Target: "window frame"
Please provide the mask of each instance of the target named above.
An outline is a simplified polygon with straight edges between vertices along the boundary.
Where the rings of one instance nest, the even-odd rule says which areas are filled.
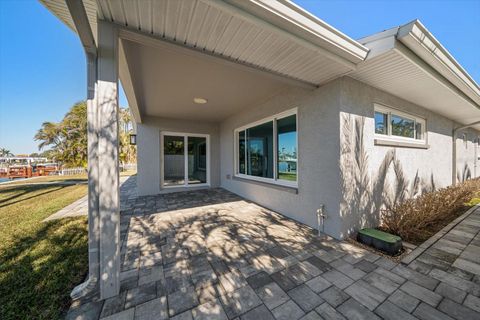
[[[386,106],[381,104],[375,103],[374,106],[374,134],[376,139],[388,140],[398,142],[405,142],[423,145],[427,145],[427,122],[425,118],[409,113],[404,112],[392,107]],[[392,134],[392,114],[394,115],[414,121],[414,138],[398,136]],[[382,113],[387,115],[387,134],[382,134],[375,132],[376,127],[375,120],[375,113]],[[417,123],[421,124],[422,128],[421,139],[416,139],[417,133]]]
[[[299,179],[299,170],[298,161],[299,157],[298,146],[298,134],[299,130],[298,123],[298,108],[293,108],[285,111],[242,126],[235,129],[233,133],[234,143],[234,177],[278,185],[297,188]],[[259,177],[241,173],[239,171],[240,167],[239,158],[239,132],[244,131],[250,128],[263,124],[268,122],[273,122],[273,178]],[[296,181],[283,180],[278,178],[278,139],[277,120],[293,115],[296,115],[296,138],[295,145],[297,156],[297,160]],[[247,151],[247,147],[245,145],[245,152]],[[249,159],[248,158],[245,153],[245,159]],[[247,172],[247,165],[244,171]]]

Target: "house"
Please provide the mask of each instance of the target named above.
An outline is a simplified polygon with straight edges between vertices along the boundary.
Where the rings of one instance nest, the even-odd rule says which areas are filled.
[[[118,294],[119,274],[118,81],[122,83],[136,123],[138,152],[138,193],[146,195],[195,189],[221,187],[341,239],[362,227],[378,224],[381,206],[436,188],[447,186],[460,180],[479,176],[478,161],[480,110],[480,87],[418,20],[356,41],[289,1],[253,0],[161,0],[157,1],[73,0],[39,0],[78,35],[86,51],[88,79],[90,278],[100,274],[100,290],[103,298]],[[317,212],[324,213],[319,226]]]

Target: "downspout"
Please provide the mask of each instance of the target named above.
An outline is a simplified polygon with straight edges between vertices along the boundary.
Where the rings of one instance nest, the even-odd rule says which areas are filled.
[[[457,175],[456,177],[457,169],[457,144],[456,139],[457,141],[457,135],[458,131],[464,129],[472,127],[472,126],[480,124],[480,121],[476,121],[467,125],[461,126],[453,129],[452,132],[452,185],[455,185],[457,181]]]
[[[70,296],[74,300],[96,293],[99,281],[99,207],[98,184],[98,120],[96,98],[97,70],[97,48],[83,2],[76,0],[65,0],[79,37],[84,48],[87,62],[87,129],[88,151],[88,254],[89,266],[88,278],[82,283],[73,289]]]

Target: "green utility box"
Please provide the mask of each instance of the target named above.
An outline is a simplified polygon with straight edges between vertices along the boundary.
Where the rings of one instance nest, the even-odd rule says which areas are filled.
[[[357,236],[357,240],[362,243],[373,247],[386,253],[390,255],[395,255],[399,253],[402,247],[402,241],[400,237],[372,228],[366,228],[359,231]]]

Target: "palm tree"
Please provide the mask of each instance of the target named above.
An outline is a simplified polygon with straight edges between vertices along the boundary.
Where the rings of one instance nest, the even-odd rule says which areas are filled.
[[[57,123],[51,122],[44,122],[34,137],[35,141],[40,141],[39,150],[49,147],[49,155],[56,161],[68,166],[86,166],[88,154],[87,147],[87,107],[85,102],[81,101],[72,106],[61,122]],[[120,113],[119,117],[120,123],[120,162],[131,162],[135,161],[135,147],[129,144],[129,135],[131,132],[132,121],[130,113],[128,109],[120,109]]]
[[[41,127],[35,135],[34,138],[37,141],[41,141],[38,147],[40,151],[47,146],[53,145],[55,147],[60,144],[60,125],[56,123],[50,122],[43,122]]]
[[[129,108],[121,108],[119,117],[120,123],[120,161],[123,163],[132,163],[136,162],[136,147],[130,144],[130,139],[129,135],[133,133],[132,118]]]
[[[14,155],[11,151],[5,148],[0,148],[0,156],[3,157],[13,157]]]

